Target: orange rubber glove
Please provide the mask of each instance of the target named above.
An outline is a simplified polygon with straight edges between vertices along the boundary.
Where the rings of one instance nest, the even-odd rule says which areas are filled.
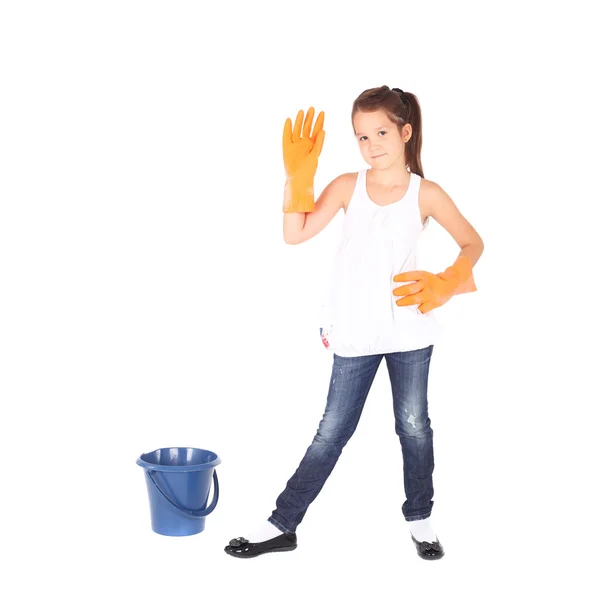
[[[283,132],[283,156],[286,175],[283,209],[283,213],[310,212],[315,211],[315,204],[313,184],[319,158],[322,148],[325,134],[323,130],[324,112],[320,113],[315,124],[312,137],[310,133],[314,114],[314,107],[309,107],[303,127],[303,110],[298,111],[293,133],[291,119],[286,119]]]
[[[471,259],[463,255],[458,257],[454,264],[441,273],[435,274],[425,271],[414,271],[398,274],[393,277],[394,282],[416,281],[413,283],[393,289],[393,296],[405,296],[395,302],[399,306],[419,304],[419,310],[424,314],[446,303],[454,296],[459,294],[477,291],[473,277]]]

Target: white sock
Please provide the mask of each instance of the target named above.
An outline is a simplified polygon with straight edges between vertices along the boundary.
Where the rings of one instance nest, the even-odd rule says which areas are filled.
[[[258,543],[274,538],[283,534],[284,533],[268,521],[265,521],[252,531],[247,538],[249,542]]]
[[[437,537],[434,532],[432,526],[431,521],[431,517],[425,519],[413,521],[409,521],[409,527],[412,534],[416,540],[420,542],[424,541],[433,542],[437,541]]]

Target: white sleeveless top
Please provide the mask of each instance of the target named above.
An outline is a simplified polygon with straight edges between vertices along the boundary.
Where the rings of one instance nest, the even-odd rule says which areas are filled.
[[[335,254],[331,276],[322,307],[321,330],[323,342],[330,351],[345,357],[381,354],[425,348],[438,341],[444,329],[434,316],[435,308],[424,315],[418,309],[418,305],[398,306],[395,302],[401,297],[393,295],[392,290],[410,282],[394,282],[392,277],[403,272],[417,270],[417,242],[421,232],[428,226],[429,216],[422,225],[418,201],[421,176],[411,172],[408,190],[402,199],[386,206],[379,206],[371,200],[366,191],[366,169],[359,172],[353,194],[344,218],[342,238]]]

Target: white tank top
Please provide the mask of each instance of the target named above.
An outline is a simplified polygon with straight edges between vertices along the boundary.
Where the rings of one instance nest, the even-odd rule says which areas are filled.
[[[422,224],[419,209],[418,198],[421,176],[411,172],[408,190],[402,199],[386,206],[378,206],[367,194],[366,169],[359,172],[353,194],[344,218],[342,238],[334,257],[332,272],[322,307],[321,330],[323,342],[330,351],[345,357],[369,355],[421,349],[437,342],[444,330],[434,315],[435,309],[423,315],[418,309],[418,305],[400,306],[395,304],[399,297],[392,294],[393,289],[408,284],[394,282],[392,277],[403,272],[417,270],[417,242],[421,232],[428,226],[429,218]]]

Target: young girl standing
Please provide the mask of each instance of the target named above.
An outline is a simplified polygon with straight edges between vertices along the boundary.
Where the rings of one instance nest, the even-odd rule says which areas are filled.
[[[357,426],[377,369],[384,357],[391,382],[396,431],[402,447],[406,499],[402,511],[418,553],[424,559],[440,559],[445,553],[432,527],[434,453],[433,436],[427,402],[428,374],[433,348],[442,331],[432,311],[458,294],[475,291],[472,269],[484,250],[482,239],[439,185],[424,178],[421,162],[421,110],[415,95],[384,86],[364,91],[353,103],[351,118],[360,153],[371,168],[339,176],[326,187],[315,204],[313,182],[324,139],[324,113],[320,113],[311,136],[314,108],[309,109],[303,124],[303,110],[298,113],[293,132],[290,118],[285,121],[283,140],[284,160],[287,175],[284,196],[284,241],[297,245],[317,235],[342,208],[345,213],[341,242],[336,253],[320,331],[323,344],[333,353],[333,365],[325,411],[315,436],[299,466],[276,501],[274,512],[247,537],[233,538],[224,550],[234,557],[247,558],[270,552],[294,550],[297,546],[296,530],[312,501],[316,498]],[[445,228],[461,248],[454,264],[439,274],[416,270],[418,238],[432,217]]]

